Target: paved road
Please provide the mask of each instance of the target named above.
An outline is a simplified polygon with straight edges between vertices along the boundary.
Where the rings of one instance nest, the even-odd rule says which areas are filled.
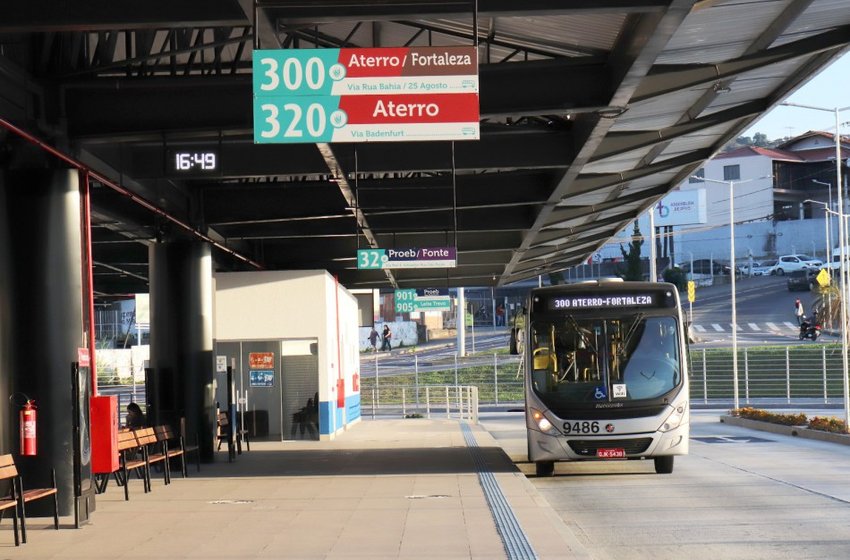
[[[374,377],[377,363],[378,374],[405,373],[412,375],[417,368],[419,372],[436,371],[453,368],[456,352],[456,339],[435,340],[428,344],[417,347],[415,353],[406,349],[394,350],[389,353],[361,354],[361,376],[365,378]],[[468,353],[479,353],[478,357],[460,358],[457,364],[461,367],[465,365],[474,365],[480,363],[492,364],[492,352],[500,351],[508,346],[508,333],[504,328],[494,332],[492,329],[481,330],[476,329],[474,344],[471,332],[467,332],[466,348]],[[501,356],[499,360],[510,360],[510,356]]]
[[[771,344],[788,345],[812,343],[809,341],[799,341],[799,332],[793,312],[795,298],[800,298],[806,309],[810,309],[816,298],[815,292],[789,292],[784,277],[767,276],[741,279],[737,283],[736,292],[738,345],[745,346]],[[693,308],[693,334],[701,341],[693,347],[730,346],[732,337],[731,306],[731,290],[728,284],[697,289],[697,296]],[[684,311],[688,312],[688,303],[684,301]],[[828,341],[838,340],[832,337],[824,337]]]
[[[702,411],[692,414],[691,454],[677,458],[673,475],[655,475],[652,462],[558,463],[553,478],[535,478],[533,464],[518,465],[595,559],[670,560],[780,559],[850,559],[850,478],[846,477],[850,456],[850,447],[758,432],[718,423],[719,411]],[[524,457],[525,445],[522,414],[482,415],[482,424],[515,459]]]

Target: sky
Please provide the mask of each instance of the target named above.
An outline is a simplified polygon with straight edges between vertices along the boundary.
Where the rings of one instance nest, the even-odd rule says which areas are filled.
[[[840,122],[849,124],[842,126],[842,134],[850,134],[850,80],[850,53],[844,55],[811,79],[783,101],[821,107],[831,109],[849,107],[840,114]],[[799,135],[811,130],[817,130],[833,132],[835,120],[834,113],[794,107],[780,106],[770,111],[741,135],[751,137],[758,132],[765,133],[770,140]]]

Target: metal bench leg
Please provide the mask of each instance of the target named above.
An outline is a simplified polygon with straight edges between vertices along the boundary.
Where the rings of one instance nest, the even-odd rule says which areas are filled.
[[[59,529],[58,499],[58,498],[58,490],[53,493],[54,511],[54,522],[55,530]],[[53,488],[57,489],[55,468],[52,472],[52,480]]]
[[[18,481],[19,497],[21,526],[21,542],[25,545],[27,542],[26,529],[26,524],[25,503],[23,497],[23,490],[22,479],[18,476]],[[13,480],[13,484],[15,483]]]

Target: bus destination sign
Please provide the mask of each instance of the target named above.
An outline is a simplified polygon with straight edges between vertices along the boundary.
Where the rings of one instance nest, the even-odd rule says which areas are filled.
[[[672,301],[672,298],[663,297],[663,293],[610,294],[598,293],[593,295],[554,295],[548,298],[546,308],[551,311],[597,309],[646,308],[657,307],[669,307],[668,300]]]

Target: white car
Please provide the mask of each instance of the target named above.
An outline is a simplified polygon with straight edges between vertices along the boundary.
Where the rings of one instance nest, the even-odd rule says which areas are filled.
[[[753,261],[752,266],[752,276],[762,276],[771,274],[774,269],[777,262],[776,260],[769,260],[767,261]],[[749,264],[744,264],[741,268],[741,273],[745,275],[750,275]]]
[[[793,255],[788,255],[780,256],[776,264],[773,269],[772,274],[783,275],[786,273],[798,270],[817,269],[823,266],[822,261],[815,259],[804,254],[797,254]]]

